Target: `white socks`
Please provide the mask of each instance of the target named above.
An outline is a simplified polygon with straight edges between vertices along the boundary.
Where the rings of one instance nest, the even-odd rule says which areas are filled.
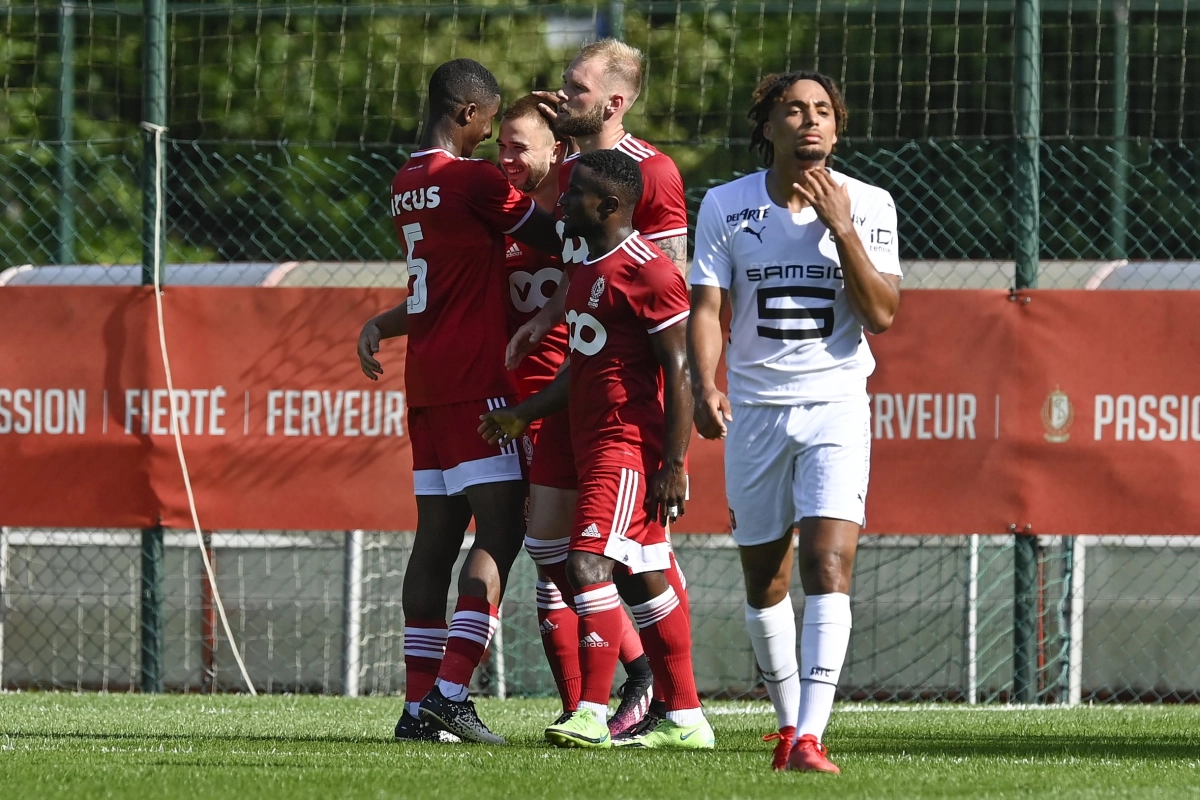
[[[779,728],[796,727],[801,694],[799,670],[796,653],[796,630],[794,610],[789,595],[780,602],[770,608],[756,609],[747,604],[745,608],[745,620],[759,669],[762,674],[767,691],[777,713]]]
[[[466,700],[469,694],[469,690],[467,686],[451,682],[438,678],[435,683],[437,687],[447,699],[457,702],[461,702]]]
[[[840,593],[807,596],[801,636],[801,686],[797,737],[812,733],[820,742],[829,719],[838,681],[845,660],[851,628],[851,615],[849,595]]]

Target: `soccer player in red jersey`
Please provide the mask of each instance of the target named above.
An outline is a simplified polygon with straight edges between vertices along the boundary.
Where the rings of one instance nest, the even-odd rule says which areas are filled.
[[[691,402],[684,322],[690,313],[686,284],[670,259],[633,229],[632,216],[643,187],[637,162],[617,150],[598,150],[580,156],[561,201],[565,233],[583,238],[592,254],[571,278],[566,304],[571,350],[569,366],[547,389],[516,406],[485,413],[480,431],[489,443],[502,446],[520,436],[530,422],[563,407],[570,395],[571,431],[579,477],[579,499],[573,520],[567,569],[579,620],[578,634],[583,680],[579,710],[545,730],[547,739],[558,746],[600,748],[622,745],[631,747],[705,749],[714,747],[713,732],[701,710],[692,671],[690,626],[685,608],[664,573],[672,564],[665,524],[683,513],[686,491],[684,459],[690,436]],[[664,717],[636,734],[613,737],[605,721],[623,615],[620,599],[631,605],[666,708]]]
[[[472,433],[482,412],[516,402],[516,382],[504,368],[503,347],[507,336],[505,234],[553,253],[561,246],[552,216],[512,187],[491,162],[469,158],[478,144],[492,135],[492,122],[501,102],[495,77],[479,63],[460,58],[437,67],[429,82],[429,111],[420,148],[398,172],[392,184],[391,213],[407,254],[411,290],[406,303],[366,322],[357,345],[362,370],[373,380],[383,370],[375,357],[382,339],[407,335],[406,384],[418,519],[416,535],[404,579],[406,705],[396,728],[397,739],[438,739],[444,731],[466,740],[504,743],[479,720],[466,688],[499,622],[498,611],[508,573],[523,541],[526,486],[517,446],[488,447]],[[465,531],[473,516],[477,534],[458,578],[459,598],[448,630],[445,620],[449,584]]]
[[[611,38],[584,45],[563,75],[563,87],[556,93],[535,93],[546,101],[541,110],[554,120],[556,134],[572,136],[582,154],[611,148],[630,156],[637,163],[645,188],[633,211],[633,224],[638,233],[667,253],[682,273],[686,271],[687,235],[687,211],[682,180],[674,162],[651,145],[626,133],[622,120],[642,89],[642,54],[637,49]],[[631,731],[646,717],[661,716],[661,703],[648,704],[645,674],[629,669],[635,649],[628,637],[622,640],[622,658],[630,678],[621,688],[621,703],[609,723],[614,734]],[[536,317],[520,328],[509,343],[506,364],[513,370],[550,329],[563,321],[566,283]],[[560,583],[569,534],[564,516],[558,526],[542,526],[531,530],[525,549],[554,577],[554,559],[560,559],[555,583]],[[543,464],[571,462],[569,426],[562,415],[545,421],[531,473],[536,484]],[[587,257],[587,246],[583,238],[564,236],[563,257],[568,273]],[[687,610],[686,582],[673,557],[668,577]],[[559,191],[566,191],[577,157],[566,158],[559,172]]]
[[[581,684],[576,619],[572,592],[560,593],[559,585],[566,587],[566,564],[571,520],[577,500],[577,480],[566,409],[532,424],[522,439],[522,448],[531,462],[529,520],[526,548],[539,566],[536,596],[539,632],[562,702],[563,718],[577,708]],[[516,100],[502,115],[498,140],[501,169],[515,187],[529,194],[543,209],[555,209],[559,198],[558,169],[566,153],[566,144],[553,133],[549,120],[538,110],[539,97],[531,95]],[[564,278],[561,259],[509,240],[506,254],[509,277],[509,314],[510,334],[534,317],[551,298]],[[612,721],[618,732],[638,723],[648,710],[653,683],[652,672],[642,644],[631,621],[626,616],[619,651],[628,678],[620,689],[621,703]],[[515,371],[520,399],[528,398],[553,380],[567,353],[567,325],[561,324],[552,329]]]

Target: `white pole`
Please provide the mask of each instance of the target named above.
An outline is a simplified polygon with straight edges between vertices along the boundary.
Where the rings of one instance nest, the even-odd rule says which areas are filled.
[[[1072,706],[1080,705],[1082,696],[1083,664],[1084,611],[1087,538],[1083,536],[1074,536],[1071,543],[1073,559],[1071,591],[1070,633],[1068,675],[1068,704]]]
[[[7,590],[8,558],[8,532],[6,527],[0,526],[0,692],[4,686],[3,676],[4,654],[4,640],[6,613],[8,602]]]
[[[979,534],[970,534],[968,542],[968,576],[967,583],[966,640],[967,702],[972,705],[978,703],[978,610],[979,558],[980,538]]]
[[[344,617],[344,647],[343,658],[344,672],[343,676],[344,694],[350,697],[358,697],[360,692],[360,677],[362,622],[363,541],[363,530],[347,531],[345,540],[344,561],[344,600],[345,604]]]
[[[505,654],[503,630],[503,615],[501,607],[500,617],[491,644],[491,661],[495,682],[495,696],[499,699],[505,699],[507,694]]]

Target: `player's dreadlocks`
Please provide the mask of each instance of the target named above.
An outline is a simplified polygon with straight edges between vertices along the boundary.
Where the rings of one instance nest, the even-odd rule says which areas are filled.
[[[434,119],[455,114],[460,108],[470,103],[481,105],[500,98],[500,87],[495,77],[486,67],[471,59],[461,58],[442,63],[433,73],[429,82],[429,117]]]
[[[752,94],[752,105],[747,115],[752,123],[750,149],[758,151],[767,167],[773,165],[774,155],[773,143],[764,136],[764,127],[774,106],[780,101],[785,91],[795,83],[802,80],[811,80],[822,86],[830,97],[836,125],[836,132],[840,136],[844,130],[848,114],[843,97],[835,82],[829,77],[821,73],[809,71],[792,71],[785,73],[769,74],[762,79]]]

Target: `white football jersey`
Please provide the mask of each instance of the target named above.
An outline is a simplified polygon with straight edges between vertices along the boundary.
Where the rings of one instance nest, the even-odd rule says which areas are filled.
[[[851,399],[865,396],[866,380],[876,367],[862,328],[848,306],[836,243],[810,206],[795,214],[773,203],[767,194],[765,170],[710,189],[703,199],[697,222],[690,284],[728,289],[732,311],[731,334],[726,354],[729,397],[733,403],[781,405]],[[848,187],[854,224],[875,267],[882,273],[901,275],[898,257],[897,214],[889,192],[831,170],[835,181]]]

